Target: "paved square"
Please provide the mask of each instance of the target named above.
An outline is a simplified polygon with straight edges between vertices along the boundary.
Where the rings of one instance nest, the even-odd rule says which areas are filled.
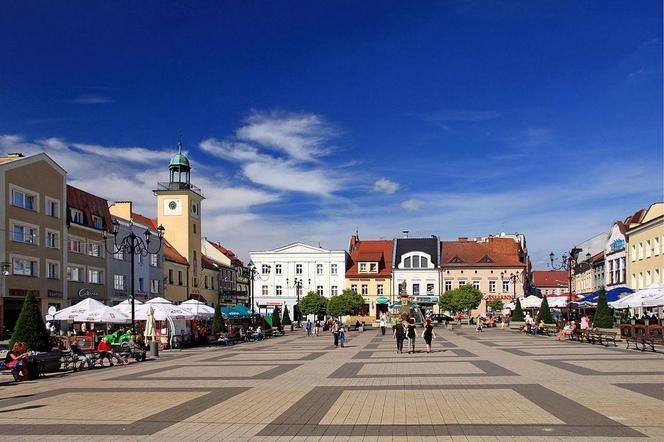
[[[308,338],[301,332],[256,343],[246,343],[224,348],[201,348],[165,353],[160,359],[144,363],[65,374],[17,384],[0,384],[0,430],[4,440],[70,440],[74,438],[97,440],[126,437],[171,440],[250,440],[331,439],[372,440],[416,438],[439,440],[490,438],[526,440],[575,439],[664,440],[664,423],[661,418],[664,401],[664,355],[556,341],[552,338],[528,338],[506,330],[490,330],[478,336],[470,328],[452,332],[438,327],[432,355],[422,352],[423,340],[417,339],[417,354],[396,354],[394,338],[373,331],[349,333],[349,346],[335,349],[329,334]],[[0,383],[9,378],[3,373]]]

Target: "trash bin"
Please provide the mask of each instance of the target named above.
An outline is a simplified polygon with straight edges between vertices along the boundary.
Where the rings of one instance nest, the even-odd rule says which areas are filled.
[[[150,352],[153,358],[154,357],[158,357],[159,355],[159,343],[158,341],[153,339],[153,340],[150,341]]]

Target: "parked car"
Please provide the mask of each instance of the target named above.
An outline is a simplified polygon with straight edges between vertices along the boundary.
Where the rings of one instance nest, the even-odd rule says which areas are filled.
[[[440,324],[444,322],[447,323],[456,321],[455,320],[455,319],[448,315],[444,314],[437,314],[432,316],[432,320],[435,321]]]

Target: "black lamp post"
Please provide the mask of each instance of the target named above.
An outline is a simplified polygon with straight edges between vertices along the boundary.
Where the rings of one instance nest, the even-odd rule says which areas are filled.
[[[579,253],[583,250],[574,246],[568,255],[564,253],[560,259],[559,264],[555,264],[555,255],[552,251],[549,255],[550,261],[550,265],[553,270],[566,270],[568,273],[568,289],[569,293],[568,302],[568,314],[567,321],[571,320],[572,286],[572,270],[584,263],[579,261]],[[589,261],[591,257],[590,253],[586,253],[586,260]]]
[[[252,320],[252,324],[254,324],[255,304],[254,286],[255,286],[254,282],[257,280],[261,280],[265,281],[268,279],[263,279],[260,275],[255,265],[251,259],[247,265],[249,272],[250,295],[251,301]]]
[[[134,278],[135,269],[134,267],[135,255],[140,255],[145,257],[151,254],[157,254],[161,249],[163,241],[164,228],[161,224],[157,229],[159,244],[155,251],[150,249],[152,234],[149,229],[146,229],[142,237],[135,234],[133,230],[133,223],[130,219],[129,226],[130,233],[118,241],[119,222],[114,218],[111,233],[113,236],[113,243],[110,250],[107,242],[108,238],[105,230],[102,234],[107,253],[111,254],[115,254],[120,252],[129,251],[130,255],[130,284],[131,306],[131,314],[132,334],[136,335],[135,320],[135,283]]]
[[[293,286],[296,290],[297,302],[297,320],[298,328],[301,328],[301,314],[299,309],[300,295],[302,287],[303,280],[301,279],[296,278],[295,277]],[[288,283],[288,277],[286,280],[286,285],[289,286]],[[293,310],[295,315],[296,310],[295,309],[295,308]]]
[[[508,281],[512,284],[513,290],[513,295],[512,302],[516,302],[516,286],[517,282],[520,282],[520,275],[517,273],[510,272],[509,276],[506,271],[502,271],[500,275],[502,281]]]

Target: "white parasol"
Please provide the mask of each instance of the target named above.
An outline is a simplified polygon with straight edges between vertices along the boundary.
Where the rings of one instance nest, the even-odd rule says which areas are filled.
[[[131,301],[132,300],[128,299],[114,306],[112,308],[121,312],[130,317],[131,317]],[[144,304],[140,301],[135,299],[135,309],[138,310],[138,307]]]
[[[532,295],[520,300],[520,304],[522,308],[528,309],[533,308],[539,308],[541,305],[542,299],[536,296]]]
[[[154,309],[152,305],[147,305],[146,309],[146,313],[147,319],[146,318],[145,336],[150,337],[154,339],[155,335],[156,323],[154,315]]]
[[[664,306],[664,284],[653,283],[646,288],[635,292],[617,301],[610,303],[610,306],[614,308],[643,307],[653,307]]]
[[[212,318],[215,313],[215,309],[207,305],[200,301],[193,299],[180,303],[179,307],[188,311],[198,317],[203,318]]]
[[[151,303],[149,302],[136,308],[135,317],[138,320],[143,321],[147,321],[147,311],[148,307],[152,307],[154,314],[154,319],[159,321],[168,320],[189,320],[194,319],[194,314],[173,304],[159,303]]]
[[[569,298],[568,296],[550,296],[546,298],[549,305],[549,307],[556,308],[565,308],[568,306]]]

